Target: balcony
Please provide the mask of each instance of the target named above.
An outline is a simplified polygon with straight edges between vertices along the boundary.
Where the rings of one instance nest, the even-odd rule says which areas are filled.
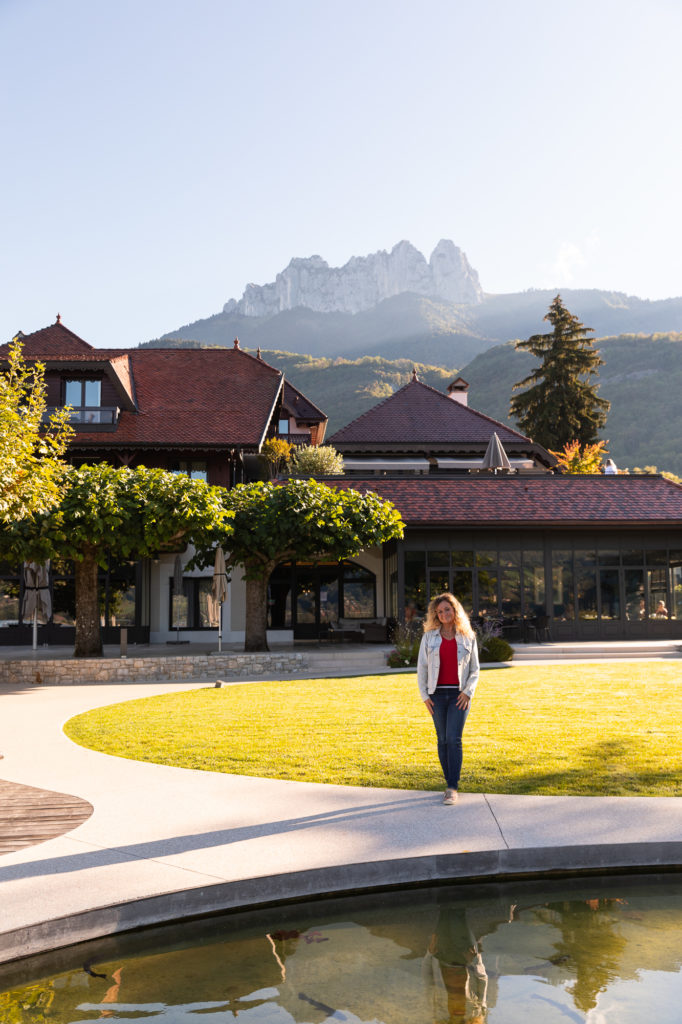
[[[114,430],[117,424],[120,412],[119,407],[87,406],[89,407],[71,407],[69,419],[71,424],[76,430],[99,431]],[[47,421],[51,415],[63,407],[48,407],[43,417],[43,422]]]

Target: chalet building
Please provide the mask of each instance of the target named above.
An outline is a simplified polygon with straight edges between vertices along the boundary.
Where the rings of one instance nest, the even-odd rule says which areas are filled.
[[[551,471],[557,461],[546,451],[512,429],[470,408],[466,402],[467,385],[460,378],[449,387],[451,398],[419,382],[415,373],[410,383],[334,434],[329,440],[344,456],[346,476],[327,483],[373,492],[395,503],[407,525],[404,539],[364,557],[365,572],[370,572],[380,622],[423,617],[430,595],[452,590],[475,617],[502,619],[506,636],[513,640],[540,634],[556,640],[603,640],[682,637],[682,488],[658,475],[568,476]],[[327,568],[315,580],[313,567],[304,567],[301,580],[290,566],[288,581],[294,595],[292,626],[296,632],[297,594],[307,591],[306,615],[311,607],[320,626],[329,618]],[[497,434],[511,465],[509,469],[482,469],[493,432]],[[346,625],[355,617],[352,602],[330,591]]]
[[[73,465],[104,461],[114,465],[158,467],[227,488],[263,474],[263,466],[257,455],[267,437],[284,436],[298,444],[323,442],[327,421],[325,415],[267,362],[242,350],[237,339],[231,349],[97,349],[66,328],[59,316],[53,325],[22,337],[24,358],[44,363],[49,408],[72,406],[71,422],[75,432],[67,457]],[[127,627],[130,642],[161,641],[175,636],[178,622],[184,639],[205,639],[207,630],[216,630],[209,599],[212,579],[201,573],[185,574],[183,600],[171,601],[174,555],[165,555],[155,562],[113,565],[102,576],[102,626],[105,643],[117,641],[121,625]],[[39,643],[72,643],[75,605],[73,576],[69,566],[54,565],[52,574],[53,620],[39,629]],[[0,564],[0,643],[30,643],[30,628],[21,621],[21,584],[14,568]],[[224,630],[226,640],[243,636],[243,602],[237,598],[242,582],[235,580]],[[7,353],[7,346],[0,347],[0,362]]]

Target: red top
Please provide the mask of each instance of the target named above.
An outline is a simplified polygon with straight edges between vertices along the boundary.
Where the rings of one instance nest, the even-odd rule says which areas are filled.
[[[437,685],[438,687],[449,686],[459,687],[458,665],[457,654],[457,642],[455,637],[447,639],[442,636],[440,650],[440,667]]]

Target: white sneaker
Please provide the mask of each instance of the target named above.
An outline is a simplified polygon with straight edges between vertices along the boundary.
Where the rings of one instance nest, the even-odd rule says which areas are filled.
[[[443,805],[452,805],[456,803],[458,799],[458,794],[457,790],[448,788],[445,792],[443,800]]]

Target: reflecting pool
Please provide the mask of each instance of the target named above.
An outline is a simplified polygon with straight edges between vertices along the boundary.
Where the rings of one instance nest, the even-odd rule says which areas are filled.
[[[114,937],[0,969],[0,1021],[4,1024],[71,1024],[101,1021],[153,1021],[162,1024],[321,1024],[335,1021],[350,1024],[559,1024],[680,1024],[682,1017],[682,880],[678,874],[513,882],[495,886],[452,885],[325,900],[221,916]]]

